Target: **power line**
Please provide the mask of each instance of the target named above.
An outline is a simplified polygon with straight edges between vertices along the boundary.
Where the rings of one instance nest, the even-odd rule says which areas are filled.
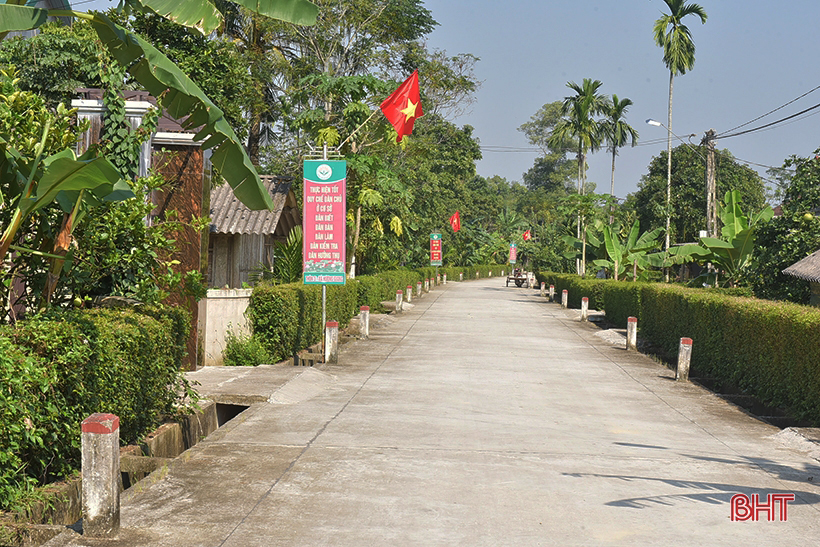
[[[746,126],[771,114],[782,109],[815,91],[820,89],[820,85],[803,94],[792,100],[764,114],[745,123],[733,128],[726,131],[723,133],[729,133],[736,130]],[[720,138],[721,134],[716,137]]]
[[[726,135],[724,134],[718,136],[719,140],[742,135],[762,130],[797,117],[820,107],[820,103],[797,113],[764,125],[754,128],[739,132]]]

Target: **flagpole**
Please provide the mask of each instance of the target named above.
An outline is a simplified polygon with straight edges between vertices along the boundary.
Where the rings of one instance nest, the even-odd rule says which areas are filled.
[[[381,110],[377,109],[372,112],[372,114],[359,126],[343,141],[338,145],[336,149],[338,150],[354,136],[358,131],[376,115],[376,113]]]

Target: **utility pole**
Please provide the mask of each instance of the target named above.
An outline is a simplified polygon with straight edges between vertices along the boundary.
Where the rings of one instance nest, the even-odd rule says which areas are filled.
[[[716,134],[714,128],[706,132],[701,144],[706,146],[707,151],[705,177],[707,212],[707,232],[709,237],[717,237],[718,233],[717,218],[716,185],[715,140],[716,142]]]

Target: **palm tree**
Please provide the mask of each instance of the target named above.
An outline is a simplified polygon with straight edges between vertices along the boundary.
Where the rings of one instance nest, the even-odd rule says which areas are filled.
[[[584,195],[586,183],[586,152],[597,150],[601,143],[601,123],[593,117],[606,111],[608,106],[608,99],[603,95],[598,93],[599,88],[603,85],[601,81],[585,78],[580,86],[573,82],[568,82],[567,86],[577,94],[565,98],[561,110],[563,118],[555,125],[548,142],[551,147],[558,148],[569,138],[576,138],[578,143],[578,195]],[[579,211],[577,222],[577,236],[580,240],[582,219]],[[576,266],[579,274],[583,275],[583,263],[577,261]]]
[[[638,132],[625,121],[626,110],[634,103],[629,98],[619,99],[617,95],[613,94],[609,109],[602,125],[602,130],[609,149],[612,155],[611,188],[610,195],[614,197],[615,163],[618,148],[623,147],[631,140],[631,144],[634,148],[638,138]],[[614,204],[612,204],[610,213],[609,224],[612,224],[614,220],[613,212],[614,208]]]
[[[685,0],[664,0],[670,10],[671,14],[664,14],[655,23],[653,31],[656,44],[663,49],[663,60],[670,72],[667,132],[668,130],[667,163],[667,215],[665,247],[668,251],[670,244],[670,214],[669,209],[671,198],[671,171],[672,107],[674,76],[684,74],[693,68],[695,60],[695,46],[688,28],[681,22],[687,15],[695,15],[700,17],[702,24],[706,22],[707,16],[703,8],[696,3],[684,4]]]

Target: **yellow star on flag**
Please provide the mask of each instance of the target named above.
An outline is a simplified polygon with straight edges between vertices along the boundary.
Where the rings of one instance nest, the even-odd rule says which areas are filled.
[[[408,104],[406,108],[400,111],[405,115],[405,122],[415,117],[418,103],[414,103],[408,98]]]

